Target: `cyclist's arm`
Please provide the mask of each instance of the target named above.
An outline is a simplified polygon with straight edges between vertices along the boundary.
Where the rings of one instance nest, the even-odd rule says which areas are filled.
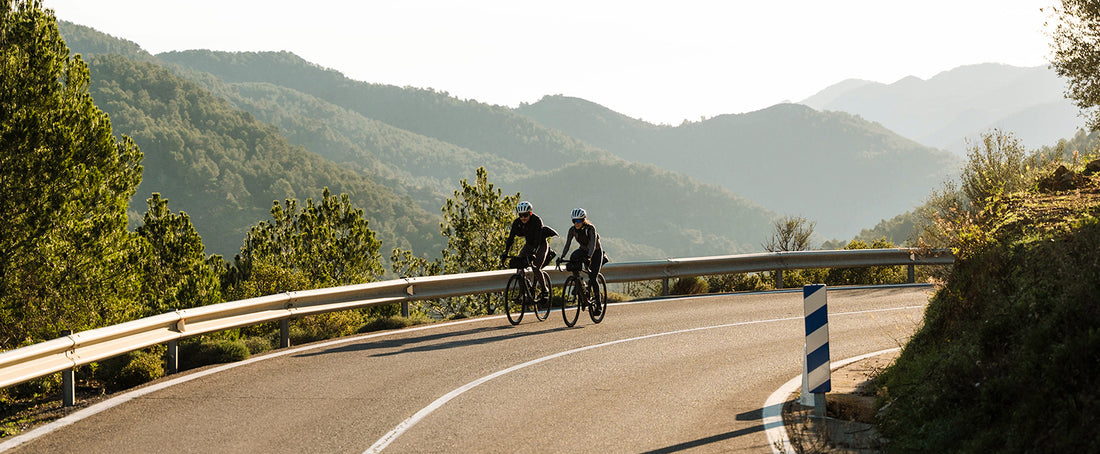
[[[570,227],[568,231],[567,239],[563,251],[560,256],[563,260],[568,255],[566,255],[570,247],[572,241],[575,235],[574,228]]]
[[[514,220],[509,230],[509,234],[505,242],[505,248],[504,255],[507,255],[509,253],[516,235],[516,227]]]
[[[593,256],[598,244],[598,235],[593,225],[589,224],[584,227],[588,233],[589,242],[588,253],[588,261],[591,262]]]

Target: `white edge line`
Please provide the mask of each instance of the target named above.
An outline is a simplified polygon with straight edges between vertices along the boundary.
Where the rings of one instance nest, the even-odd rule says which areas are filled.
[[[445,323],[428,325],[399,330],[368,334],[303,346],[227,364],[134,390],[95,404],[25,433],[13,437],[0,444],[0,453],[15,448],[39,437],[132,400],[166,388],[217,373],[256,362],[310,350],[330,347],[336,345],[372,338],[490,320],[504,318],[504,314]],[[497,373],[483,381],[472,385],[471,388],[491,379],[522,367],[534,364],[525,363]],[[617,305],[647,304],[662,301],[658,299],[608,304]],[[627,340],[621,340],[587,347],[581,349],[595,348]],[[582,351],[578,349],[562,353],[557,356]],[[717,327],[692,328],[692,330],[716,328]],[[663,333],[644,337],[651,337],[673,333]],[[552,359],[547,357],[536,362]],[[786,432],[781,428],[784,437]],[[744,322],[743,324],[758,322]],[[768,438],[771,440],[771,431]],[[456,396],[451,396],[448,401]],[[776,319],[775,321],[788,319]]]
[[[433,324],[386,332],[372,333],[320,343],[314,343],[282,351],[262,355],[236,362],[226,364],[131,391],[95,404],[25,433],[19,435],[0,443],[0,453],[15,448],[39,437],[132,400],[166,388],[217,373],[256,362],[311,350],[325,348],[341,344],[372,338],[462,324],[505,317],[500,315],[438,324]]]
[[[399,424],[373,444],[363,454],[377,454],[404,433],[446,403],[475,387],[511,372],[546,361],[582,351],[628,342],[676,334],[714,329],[803,319],[804,315],[783,318],[751,321],[692,328],[668,332],[651,334],[627,339],[621,339],[604,343],[586,346],[553,354],[510,367],[475,380],[444,395]],[[765,411],[765,428],[767,428],[770,407],[772,400],[778,398],[778,423],[786,445],[790,444],[786,437],[786,432],[782,425],[781,411],[782,400],[801,384],[801,376],[797,376],[769,397]],[[849,312],[833,314],[837,316],[920,308],[924,306],[908,306],[902,307]],[[861,359],[891,350],[886,350],[838,362],[834,367],[838,368]],[[781,391],[793,383],[794,387],[784,395]],[[774,446],[771,431],[768,430],[769,443]]]
[[[774,454],[795,454],[782,418],[782,408],[788,397],[801,387],[802,376],[798,375],[787,382],[769,396],[764,405],[763,414],[763,420],[769,443]],[[832,369],[838,369],[852,363],[876,356],[901,350],[896,347],[845,359],[832,365]]]

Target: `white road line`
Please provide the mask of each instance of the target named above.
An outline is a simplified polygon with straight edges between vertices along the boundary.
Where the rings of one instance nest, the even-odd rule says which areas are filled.
[[[369,334],[303,346],[227,364],[141,388],[110,398],[30,431],[6,440],[0,444],[0,453],[13,449],[44,435],[132,400],[172,386],[252,363],[310,350],[325,348],[361,340],[457,325],[504,318],[504,314],[438,324],[434,324],[393,331]],[[437,400],[441,405],[468,390],[484,382],[513,371],[543,361],[589,349],[629,341],[677,333],[669,332],[585,347],[561,353],[515,366],[475,381]],[[389,438],[379,450],[413,425],[411,424],[398,432],[400,425],[376,443],[375,446]],[[407,422],[420,415],[418,421],[435,409],[425,408],[412,417]],[[658,303],[662,300],[649,300],[645,301],[618,303],[614,305]],[[733,324],[678,331],[683,332],[739,325]],[[770,321],[790,320],[789,318],[755,322],[744,322],[739,324],[762,323]],[[862,312],[873,312],[893,309],[882,309]],[[840,315],[861,313],[861,312],[835,314]],[[905,307],[897,309],[908,309],[914,307]]]
[[[10,450],[56,430],[97,414],[132,400],[169,387],[220,372],[256,362],[311,350],[378,337],[487,320],[505,317],[501,315],[438,324],[428,325],[400,330],[369,334],[303,346],[227,364],[134,390],[93,405],[30,431],[7,440],[0,444],[0,452]]]
[[[685,329],[636,337],[587,346],[557,353],[529,361],[485,376],[475,380],[444,395],[399,424],[367,449],[363,454],[375,454],[380,452],[396,439],[429,415],[450,401],[468,391],[486,382],[520,369],[564,356],[597,348],[658,337],[706,330],[803,319],[804,315],[775,319],[743,322]],[[832,314],[837,316],[920,308],[925,306],[910,306],[906,307],[840,313]],[[794,381],[800,384],[800,377],[796,377]],[[782,421],[780,417],[780,426]]]
[[[782,408],[788,397],[793,393],[800,390],[802,378],[799,374],[778,389],[765,401],[763,412],[763,420],[770,445],[774,454],[795,454],[796,452],[791,443],[782,418]],[[849,358],[831,365],[833,370],[838,369],[852,363],[868,358],[900,350],[900,348],[893,348]]]

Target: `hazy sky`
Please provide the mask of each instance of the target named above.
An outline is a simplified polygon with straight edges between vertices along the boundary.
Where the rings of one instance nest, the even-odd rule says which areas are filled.
[[[466,0],[319,0],[290,2],[283,0],[43,0],[60,18],[135,42],[153,54],[171,50],[288,51],[359,81],[436,89],[460,98],[514,107],[552,93],[580,97],[632,117],[656,123],[679,124],[682,120],[758,110],[785,101],[799,101],[849,77],[891,83],[910,75],[926,79],[957,66],[991,62],[1030,67],[1047,64],[1050,51],[1044,25],[1050,13],[1041,11],[1055,0],[801,0],[771,1],[723,0],[630,1],[560,0],[550,2]]]

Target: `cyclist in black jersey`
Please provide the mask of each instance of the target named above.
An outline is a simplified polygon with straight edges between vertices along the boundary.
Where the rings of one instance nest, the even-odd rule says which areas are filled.
[[[568,233],[564,249],[558,262],[565,258],[573,238],[577,239],[579,248],[568,258],[570,262],[580,263],[586,261],[589,265],[589,279],[590,285],[595,285],[596,277],[604,262],[604,255],[599,236],[593,224],[587,220],[586,211],[582,208],[576,208],[570,213],[573,224]]]
[[[529,201],[520,201],[516,207],[517,217],[511,225],[509,235],[505,243],[505,252],[501,255],[502,263],[506,258],[517,235],[525,238],[525,244],[517,255],[521,257],[534,257],[533,267],[537,270],[541,268],[546,261],[547,254],[549,249],[546,234],[540,217],[533,213],[533,207]],[[544,281],[542,273],[536,271],[535,276],[539,287],[540,293],[537,299],[541,302],[549,299],[548,283]]]

